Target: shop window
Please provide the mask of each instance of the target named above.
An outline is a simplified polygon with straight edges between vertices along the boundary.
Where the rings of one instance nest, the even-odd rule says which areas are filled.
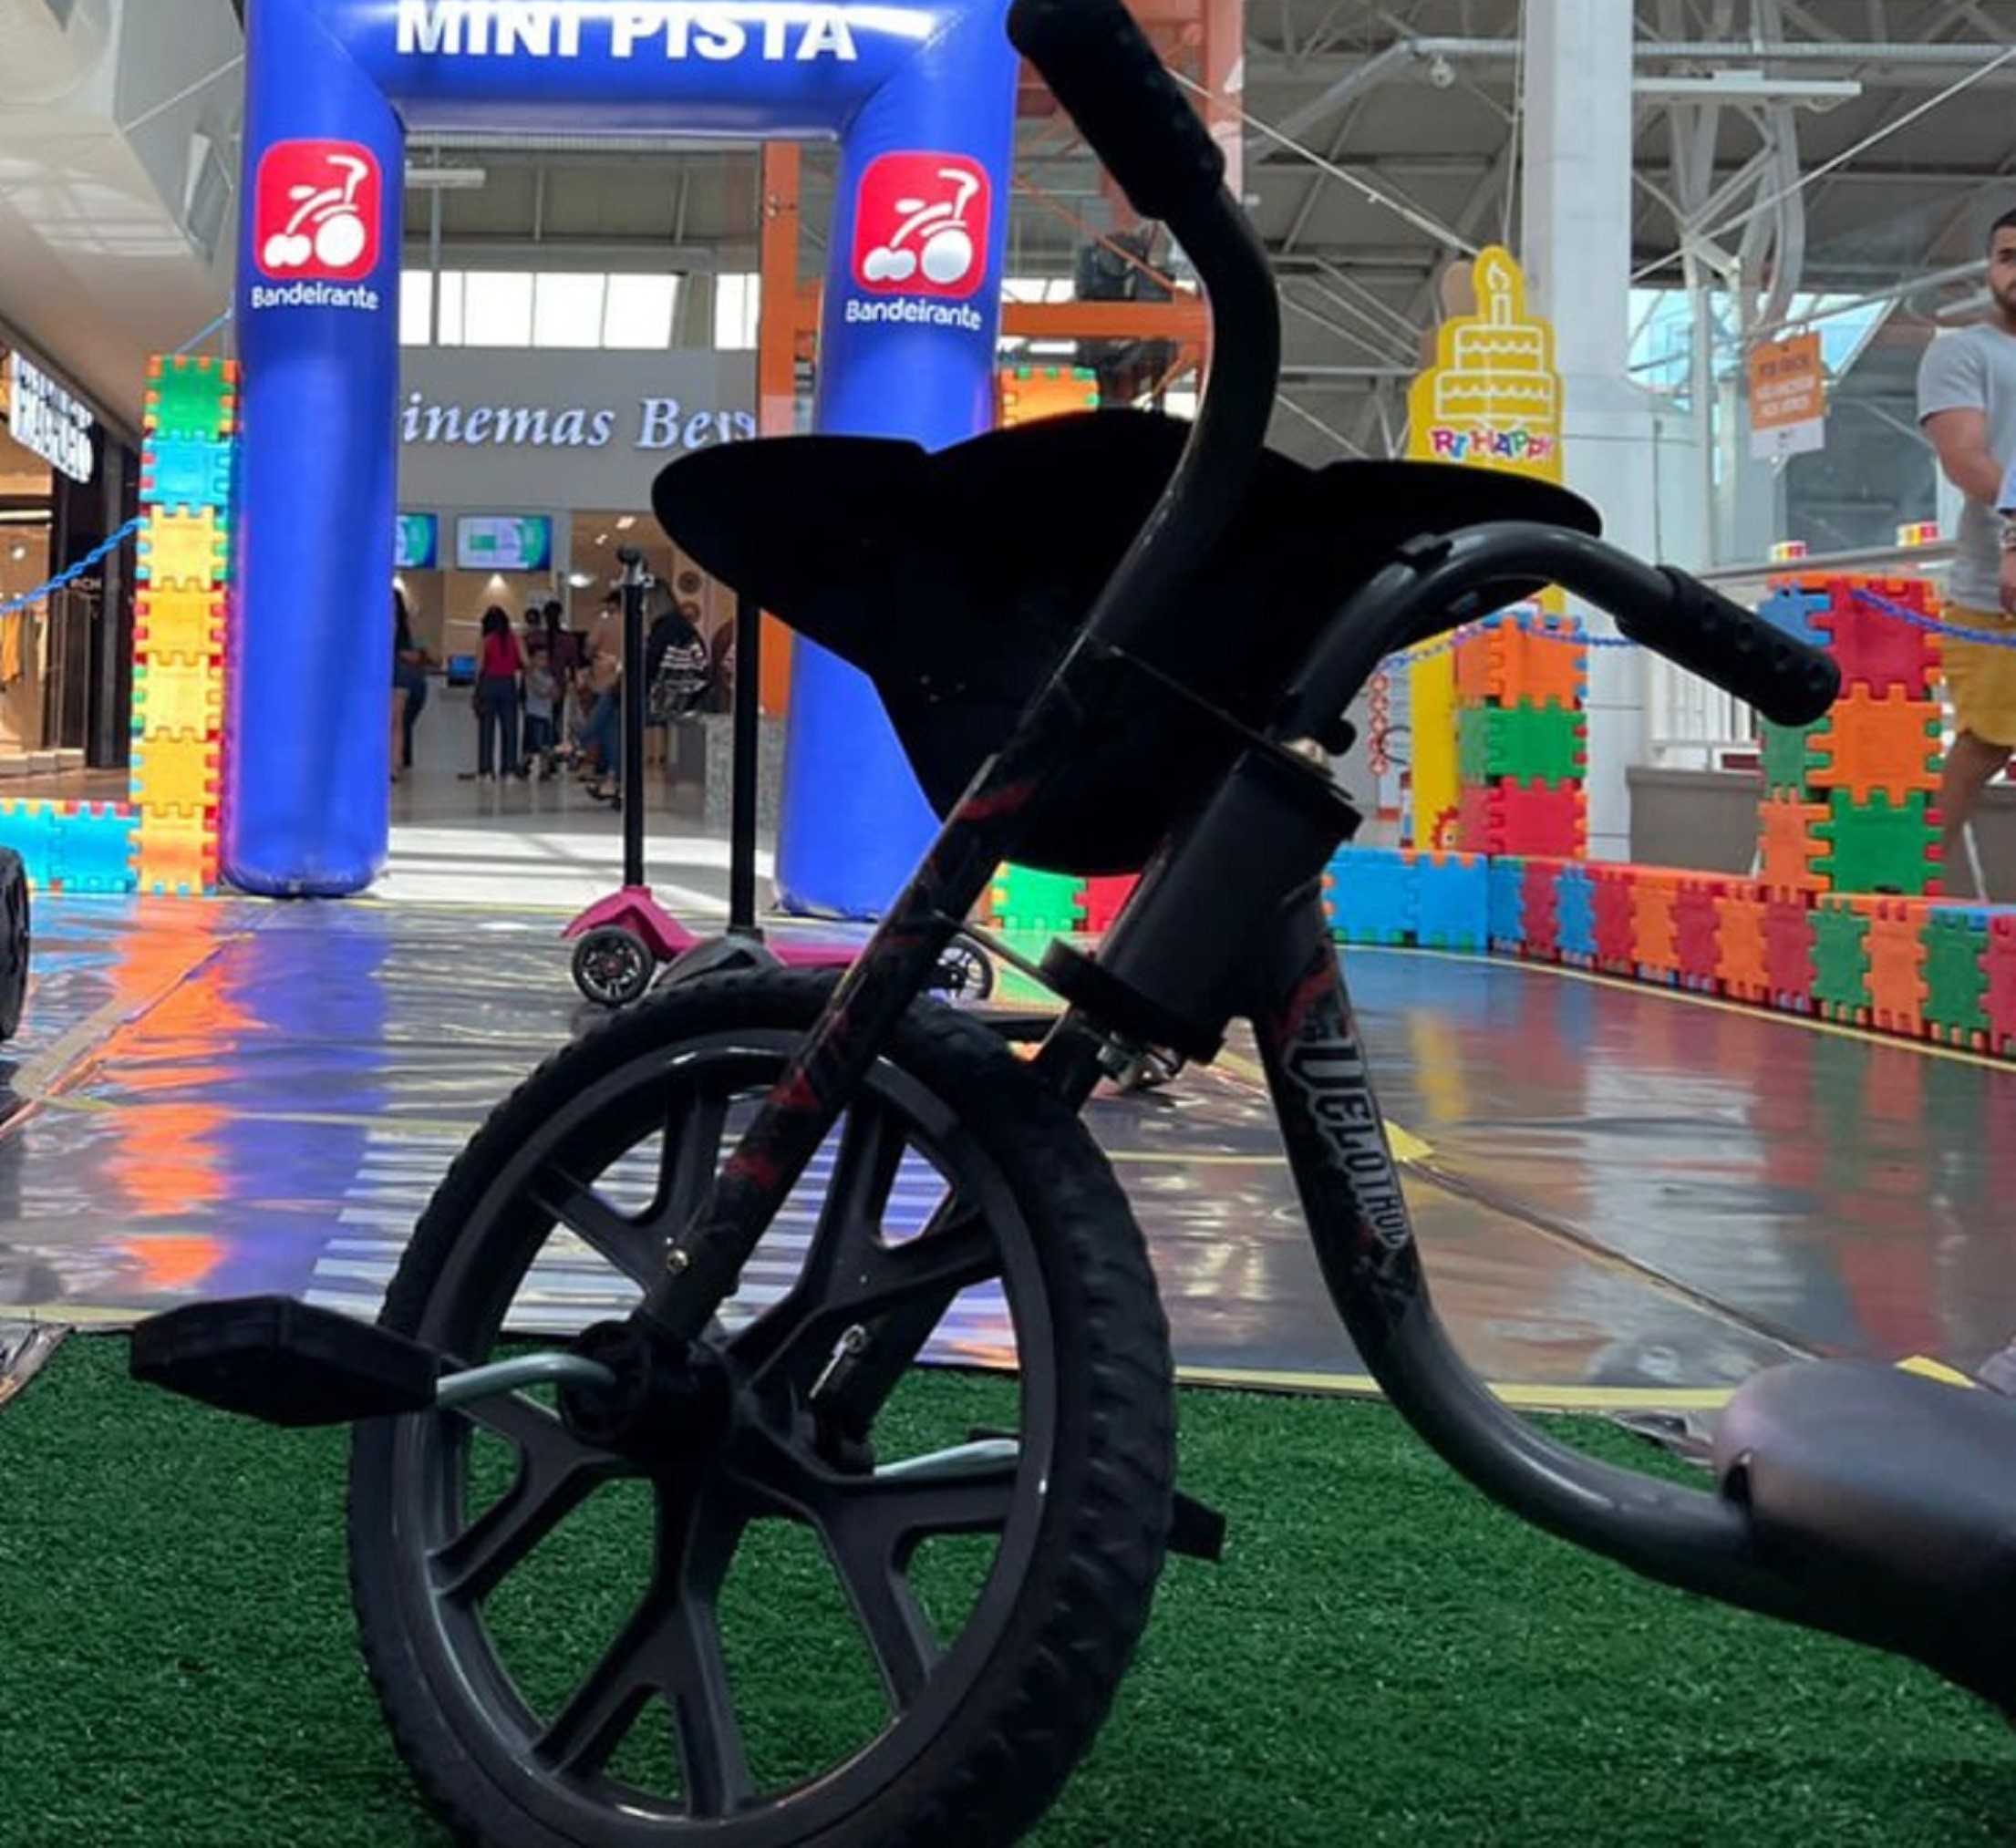
[[[522,348],[532,344],[534,279],[532,273],[480,271],[464,273],[462,344],[469,346]]]
[[[532,345],[543,348],[596,348],[602,345],[608,278],[599,274],[544,273],[536,277]]]
[[[677,279],[667,275],[613,274],[608,279],[602,345],[610,349],[664,349],[671,346]]]
[[[753,351],[758,345],[760,311],[760,277],[754,273],[739,273],[720,274],[716,279],[714,343],[717,351]]]

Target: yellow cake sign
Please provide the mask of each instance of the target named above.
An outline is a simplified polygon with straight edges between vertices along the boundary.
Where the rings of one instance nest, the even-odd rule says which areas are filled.
[[[1410,455],[1414,458],[1529,472],[1557,482],[1561,478],[1561,387],[1554,369],[1552,329],[1526,316],[1525,278],[1515,260],[1501,246],[1488,246],[1477,255],[1472,266],[1477,312],[1447,319],[1438,330],[1437,361],[1415,380],[1410,390]]]
[[[1561,383],[1554,368],[1554,334],[1546,322],[1527,318],[1524,272],[1507,250],[1493,244],[1479,253],[1467,271],[1453,267],[1443,280],[1446,317],[1437,331],[1436,359],[1410,387],[1409,457],[1525,474],[1558,484],[1563,480]],[[1412,742],[1411,771],[1411,839],[1421,847],[1441,843],[1453,825],[1460,790],[1453,655],[1444,651],[1414,662],[1408,675],[1409,718]],[[1549,589],[1539,598],[1543,608],[1559,609],[1559,591]]]

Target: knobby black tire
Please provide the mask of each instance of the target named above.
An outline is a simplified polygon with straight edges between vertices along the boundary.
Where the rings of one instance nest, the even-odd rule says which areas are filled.
[[[1053,1464],[1035,1537],[1010,1612],[963,1699],[901,1773],[807,1832],[776,1805],[707,1823],[656,1819],[644,1825],[608,1810],[591,1832],[531,1814],[501,1788],[463,1731],[472,1717],[442,1698],[409,1625],[398,1554],[406,1521],[394,1477],[395,1420],[360,1425],[353,1443],[349,1513],[351,1588],[368,1668],[401,1754],[460,1842],[492,1848],[992,1848],[1018,1840],[1058,1794],[1102,1722],[1143,1628],[1166,1545],[1173,1468],[1172,1368],[1166,1327],[1139,1231],[1109,1166],[1080,1124],[984,1026],[937,1004],[919,1003],[895,1036],[885,1059],[948,1105],[1007,1183],[1033,1243],[1057,1351],[1045,1357],[1057,1382]],[[712,977],[672,988],[603,1023],[545,1063],[493,1112],[440,1182],[393,1283],[382,1319],[402,1332],[419,1333],[454,1244],[503,1152],[516,1149],[578,1090],[701,1035],[762,1028],[804,1029],[830,993],[834,976],[771,969]]]

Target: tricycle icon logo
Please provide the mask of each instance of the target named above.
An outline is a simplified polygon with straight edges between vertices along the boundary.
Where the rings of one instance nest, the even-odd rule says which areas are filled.
[[[853,240],[853,274],[858,284],[876,293],[963,298],[977,290],[985,265],[989,202],[986,171],[973,160],[951,154],[907,152],[879,155],[863,175],[856,210]]]
[[[367,148],[346,142],[300,140],[274,144],[260,162],[255,192],[254,246],[261,269],[269,276],[343,281],[368,274],[378,261],[381,179],[378,162]]]

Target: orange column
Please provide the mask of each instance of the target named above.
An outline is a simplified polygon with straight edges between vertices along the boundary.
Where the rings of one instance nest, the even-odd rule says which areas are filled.
[[[760,252],[760,279],[758,358],[758,423],[760,436],[789,435],[795,428],[796,360],[801,315],[798,277],[801,159],[800,147],[794,142],[769,142],[763,149],[761,180],[762,209]],[[785,711],[790,684],[791,636],[784,625],[767,616],[763,620],[760,694],[762,710],[774,716]]]

